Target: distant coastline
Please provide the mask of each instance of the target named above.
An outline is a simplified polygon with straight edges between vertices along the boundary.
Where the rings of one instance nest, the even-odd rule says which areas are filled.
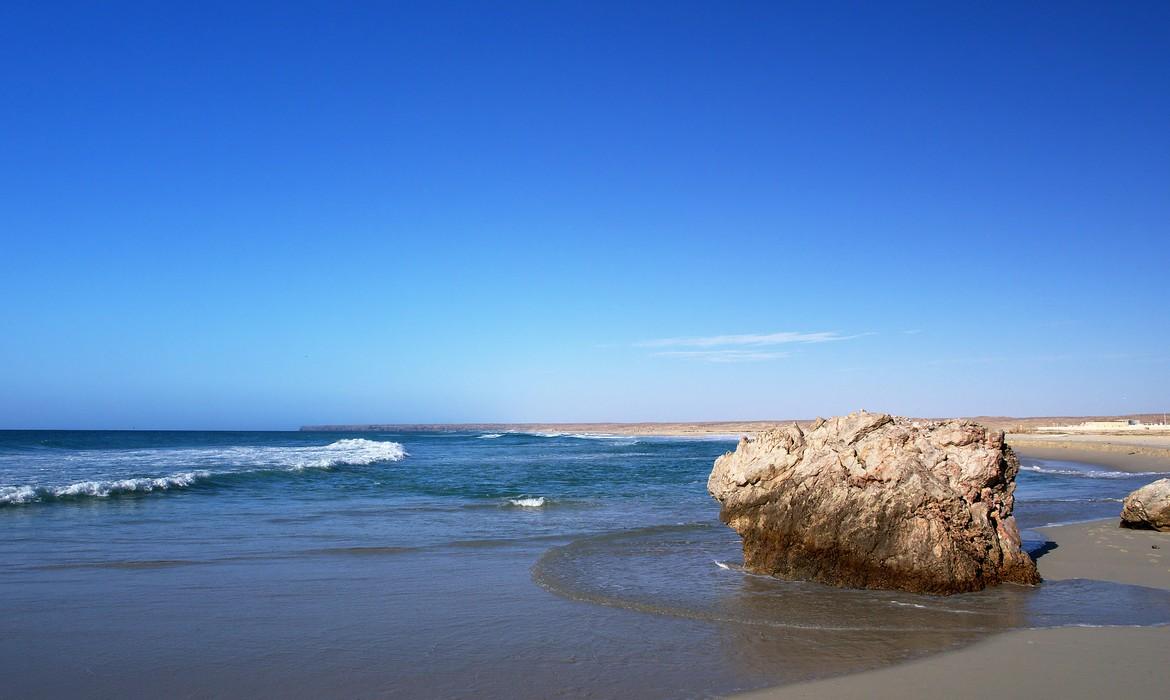
[[[1132,414],[1124,416],[1076,416],[1030,417],[975,416],[967,419],[1007,432],[1007,441],[1019,454],[1042,459],[1057,459],[1105,465],[1123,471],[1170,471],[1170,435],[1161,431],[1155,434],[1114,433],[1106,431],[1089,434],[1082,432],[1071,434],[1038,431],[1040,427],[1098,420],[1136,420],[1151,424],[1161,420],[1163,414]],[[809,425],[816,419],[690,422],[642,422],[546,423],[453,423],[308,425],[300,428],[301,432],[463,432],[506,433],[646,436],[706,438],[752,436],[771,428],[792,424]]]
[[[298,430],[305,432],[502,432],[545,434],[561,433],[656,436],[701,436],[755,434],[770,428],[795,422],[806,423],[811,421],[774,421],[683,422],[591,423],[466,423],[313,425],[303,426]]]
[[[774,427],[796,423],[802,425],[811,424],[816,417],[796,419],[721,421],[633,422],[449,423],[423,423],[401,424],[385,423],[304,425],[298,430],[306,432],[444,432],[467,431],[548,433],[590,433],[620,435],[675,436],[752,435]],[[1011,433],[1029,433],[1040,427],[1094,421],[1131,419],[1149,423],[1161,421],[1163,413],[1101,416],[1058,416],[1036,417],[976,416],[965,418]],[[1046,434],[1045,438],[1052,441],[1061,441],[1061,435]],[[936,418],[921,418],[928,421]]]

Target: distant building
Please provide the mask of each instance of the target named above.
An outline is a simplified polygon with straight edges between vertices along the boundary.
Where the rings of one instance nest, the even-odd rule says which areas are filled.
[[[1140,421],[1130,419],[1126,420],[1100,421],[1086,421],[1081,424],[1082,428],[1090,430],[1105,430],[1123,428],[1140,424]]]
[[[1163,422],[1162,424],[1143,424],[1141,420],[1134,419],[1086,421],[1077,425],[1049,426],[1043,426],[1036,428],[1038,432],[1084,433],[1095,432],[1124,432],[1129,433],[1137,431],[1148,432],[1146,431],[1161,432],[1170,431],[1170,427]]]

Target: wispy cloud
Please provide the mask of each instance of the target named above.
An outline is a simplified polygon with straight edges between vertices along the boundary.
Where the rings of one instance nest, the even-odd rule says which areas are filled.
[[[765,361],[789,357],[790,352],[771,349],[777,346],[789,345],[815,344],[847,340],[873,334],[843,335],[834,331],[806,332],[785,331],[759,334],[740,334],[694,337],[678,337],[647,340],[634,343],[635,348],[679,348],[654,351],[651,356],[690,359],[716,363],[736,363]]]
[[[735,363],[764,361],[787,357],[789,353],[783,352],[728,349],[720,349],[718,350],[666,351],[651,353],[657,357],[670,357],[699,360],[717,363]]]
[[[694,347],[698,348],[732,346],[745,347],[761,347],[788,344],[804,344],[840,341],[860,337],[860,335],[844,336],[836,332],[776,332],[764,334],[745,334],[699,337],[680,337],[649,340],[634,343],[638,347]]]

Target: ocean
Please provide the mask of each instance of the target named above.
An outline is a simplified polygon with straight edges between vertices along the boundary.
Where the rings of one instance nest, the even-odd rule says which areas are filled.
[[[1002,629],[1067,625],[1141,625],[1170,623],[1170,593],[1096,581],[1063,581],[942,598],[885,591],[849,591],[752,575],[739,570],[738,537],[722,524],[704,486],[714,458],[735,447],[734,440],[560,434],[225,432],[1,431],[0,441],[0,669],[4,697],[501,697],[678,698],[701,697],[872,668],[964,645]],[[1116,516],[1124,494],[1158,477],[1077,463],[1023,458],[1015,511],[1029,547],[1043,552],[1039,526]]]

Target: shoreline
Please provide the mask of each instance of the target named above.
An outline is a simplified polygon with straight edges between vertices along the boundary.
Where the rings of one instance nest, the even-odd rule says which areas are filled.
[[[1095,698],[1134,693],[1140,696],[1159,697],[1170,684],[1170,667],[1165,662],[1165,650],[1170,643],[1170,626],[1148,627],[1071,627],[1018,630],[997,635],[960,649],[885,668],[850,675],[747,692],[731,696],[743,700],[839,699],[928,697],[943,694],[953,698],[1026,697]],[[1036,562],[1047,580],[1089,578],[1170,590],[1170,533],[1119,529],[1116,518],[1039,529],[1055,546]]]
[[[1107,466],[1117,470],[1133,473],[1148,472],[1170,472],[1170,436],[1048,435],[1020,434],[1007,434],[1007,442],[1019,455],[1041,459],[1066,460]]]
[[[657,437],[733,437],[737,439],[742,435],[753,435],[768,429],[793,423],[807,424],[813,421],[797,420],[762,420],[753,421],[663,422],[507,423],[409,424],[306,425],[299,428],[300,432],[458,432],[519,433],[536,434],[547,433]]]
[[[875,670],[860,673],[751,691],[730,696],[742,700],[836,700],[946,696],[952,698],[1029,697],[1096,698],[1128,694],[1159,698],[1170,685],[1170,665],[1165,664],[1166,648],[1170,647],[1170,625],[1151,627],[1070,627],[1018,630],[992,636],[967,647]],[[1094,579],[1170,590],[1170,533],[1121,529],[1118,517],[1035,529],[1052,544],[1036,561],[1045,580]],[[1013,443],[1013,449],[1026,456],[1103,464],[1127,472],[1170,471],[1170,460],[1160,454],[1160,447],[1127,445],[1115,438],[1091,440],[1044,437],[1043,441],[1027,439]]]
[[[464,432],[477,431],[490,432],[575,433],[671,437],[682,436],[729,436],[752,435],[768,429],[790,425],[794,423],[804,426],[815,422],[815,418],[791,419],[679,421],[476,422],[456,423],[370,423],[302,425],[298,430],[302,432]],[[1161,414],[1130,414],[1122,416],[1070,416],[1048,417],[964,416],[956,418],[973,421],[1009,433],[1032,430],[1045,425],[1095,420],[1133,419],[1148,422],[1160,418]],[[911,417],[915,420],[946,420],[950,418]],[[1170,435],[1153,435],[1166,439],[1165,445],[1170,449]],[[1044,434],[1045,438],[1060,437],[1060,434]],[[1145,433],[1137,433],[1136,438],[1146,437]]]

